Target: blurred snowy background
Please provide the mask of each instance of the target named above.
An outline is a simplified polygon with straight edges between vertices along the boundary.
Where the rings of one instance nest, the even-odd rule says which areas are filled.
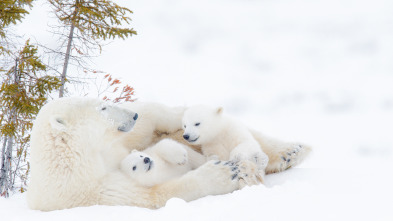
[[[176,199],[169,201],[166,207],[156,211],[129,207],[111,207],[99,206],[46,213],[28,210],[22,194],[7,200],[0,198],[0,213],[7,210],[11,220],[52,220],[88,219],[103,220],[155,219],[160,220],[370,220],[393,220],[391,211],[393,191],[393,1],[387,0],[207,0],[192,1],[171,0],[134,1],[117,1],[134,12],[131,25],[139,34],[124,41],[119,39],[104,48],[102,55],[94,60],[97,69],[109,72],[135,88],[137,98],[142,101],[152,101],[174,105],[189,105],[202,103],[217,106],[223,106],[227,113],[248,125],[267,134],[281,139],[300,141],[314,146],[314,152],[301,166],[282,173],[267,176],[266,186],[255,186],[222,196],[208,197],[189,203]],[[28,38],[34,38],[49,45],[57,41],[48,31],[47,6],[37,1],[30,15],[16,28]]]

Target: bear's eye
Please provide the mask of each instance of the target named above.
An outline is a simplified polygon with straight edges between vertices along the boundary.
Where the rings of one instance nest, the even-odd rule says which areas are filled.
[[[186,125],[184,125],[184,128],[186,128]]]
[[[140,155],[141,158],[144,158],[142,157],[144,156]]]
[[[135,171],[137,167],[135,166],[133,166],[132,170],[133,168],[133,171]]]
[[[199,126],[201,124],[199,123],[195,123],[195,126]]]
[[[100,110],[106,110],[106,107],[104,107]]]

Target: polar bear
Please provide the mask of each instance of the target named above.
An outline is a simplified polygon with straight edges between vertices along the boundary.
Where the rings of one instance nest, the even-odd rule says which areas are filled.
[[[183,144],[181,144],[171,139],[163,139],[156,144],[148,148],[142,152],[141,151],[133,150],[121,163],[120,169],[132,178],[136,182],[140,185],[150,187],[164,182],[174,178],[179,177],[192,170],[197,168],[206,162],[206,158],[189,147]]]
[[[170,138],[187,145],[191,147],[196,151],[201,152],[201,145],[194,143],[187,142],[183,137],[184,133],[184,129],[182,124],[182,120],[187,107],[182,106],[176,107],[169,107],[165,105],[157,103],[141,102],[130,102],[122,104],[122,107],[139,113],[138,121],[139,123],[135,125],[134,132],[127,136],[122,137],[121,143],[124,148],[122,154],[114,155],[113,152],[108,153],[108,156],[117,157],[109,162],[119,162],[133,149],[142,150],[156,143],[163,138]],[[248,128],[253,137],[259,144],[264,152],[268,155],[269,161],[265,170],[266,174],[280,172],[297,165],[305,159],[311,151],[311,147],[302,143],[294,142],[287,142],[269,137],[254,129]],[[118,163],[112,166],[118,168]],[[119,151],[115,153],[121,153]]]
[[[28,206],[32,209],[47,211],[83,206],[100,205],[125,205],[152,208],[158,208],[164,206],[167,200],[173,197],[177,197],[187,201],[194,200],[204,196],[229,193],[244,186],[258,183],[255,166],[245,161],[237,163],[219,162],[210,161],[178,178],[150,187],[143,187],[134,182],[119,169],[115,169],[112,165],[120,164],[120,160],[116,162],[110,162],[128,154],[123,151],[137,148],[121,146],[126,141],[139,140],[143,137],[154,137],[154,132],[158,127],[150,128],[149,121],[145,122],[148,128],[138,125],[141,117],[145,118],[149,112],[141,113],[109,104],[97,99],[83,98],[62,98],[48,103],[39,111],[31,132],[30,179],[27,195]],[[159,113],[164,113],[165,109],[152,111]],[[177,121],[168,127],[179,123]],[[168,128],[158,128],[163,131]],[[154,121],[158,118],[150,118]]]
[[[217,158],[221,160],[232,160],[236,161],[243,160],[249,160],[257,164],[262,180],[269,160],[267,155],[262,150],[258,142],[254,138],[248,129],[248,128],[228,117],[223,115],[223,107],[213,108],[201,105],[198,105],[190,107],[186,110],[182,119],[182,122],[184,130],[183,138],[190,143],[202,145],[201,146],[202,153],[209,158]]]
[[[309,146],[293,143],[286,143],[268,138],[257,132],[249,129],[240,123],[224,115],[222,107],[214,108],[202,105],[196,105],[188,108],[183,115],[182,122],[184,131],[183,138],[191,144],[196,145],[201,145],[201,152],[208,157],[217,157],[222,160],[249,160],[256,163],[263,179],[264,172],[269,173],[281,171],[293,166],[300,162],[307,156],[311,149]]]

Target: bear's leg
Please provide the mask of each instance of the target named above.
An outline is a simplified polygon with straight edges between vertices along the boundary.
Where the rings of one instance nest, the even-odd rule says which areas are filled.
[[[267,155],[262,151],[260,146],[257,142],[253,140],[254,141],[245,142],[241,143],[238,145],[231,151],[229,160],[239,161],[240,160],[249,160],[257,164],[259,170],[263,170],[264,171],[267,166],[269,159]]]
[[[184,112],[186,108],[184,107],[169,107],[164,105],[160,105],[160,111],[156,113],[156,120],[157,118],[156,125],[156,130],[163,132],[169,133],[173,133],[181,129],[182,129],[182,119]]]
[[[303,161],[308,155],[312,150],[309,146],[302,144],[298,143],[294,143],[284,142],[267,137],[256,131],[250,130],[255,139],[257,140],[261,147],[263,151],[267,154],[269,158],[269,162],[266,168],[266,174],[274,173],[283,171],[289,168],[297,165]]]
[[[185,148],[188,154],[188,160],[191,167],[191,169],[195,169],[199,167],[205,163],[207,162],[207,161],[206,157],[201,154],[202,153],[197,152],[191,148],[185,145]]]
[[[195,151],[191,148],[172,139],[167,138],[160,141],[150,148],[154,151],[164,160],[169,163],[183,165],[187,163],[190,165],[191,169],[197,168],[207,162],[206,157],[199,153]]]
[[[152,122],[154,122],[154,129],[166,133],[172,133],[182,128],[182,119],[184,112],[186,108],[184,107],[173,107],[167,106],[163,104],[147,102],[134,102],[130,103],[126,103],[121,105],[128,109],[138,113],[139,116],[151,119]]]
[[[152,187],[144,187],[136,184],[127,176],[120,172],[115,172],[109,173],[106,177],[102,179],[102,187],[99,193],[100,195],[97,203],[101,205],[123,205],[144,207],[153,209],[163,207],[168,200],[174,197],[180,198],[186,201],[190,201],[210,195],[226,194],[232,192],[245,186],[258,184],[260,181],[256,172],[256,168],[255,164],[246,161],[236,163],[228,161],[210,161],[195,170],[189,172],[182,176]]]
[[[173,140],[169,139],[163,139],[150,148],[153,151],[160,157],[165,161],[171,164],[175,164],[182,165],[186,164],[188,161],[188,153],[185,148],[185,145],[179,143]]]
[[[216,195],[229,193],[234,191],[247,185],[254,185],[259,183],[260,181],[256,172],[255,164],[253,164],[243,161],[236,163],[229,161],[210,161],[195,170],[191,171],[179,178],[165,183],[154,186],[151,190],[151,197],[154,202],[154,207],[157,208],[164,206],[167,200],[173,197],[177,197],[187,201],[191,201],[208,195]]]
[[[164,137],[161,136],[168,134],[172,134],[182,129],[182,118],[185,108],[186,107],[169,107],[165,105],[161,104],[154,103],[134,102],[129,103],[125,103],[121,105],[122,107],[133,111],[138,113],[138,118],[134,127],[132,131],[123,140],[122,144],[130,150],[136,149],[141,151],[150,146],[158,141]]]
[[[244,160],[248,160],[257,165],[259,176],[261,177],[261,181],[263,184],[264,174],[265,176],[265,171],[269,161],[269,157],[262,151],[260,145],[254,140],[250,141],[241,143],[232,150],[230,154],[230,160],[237,161]]]

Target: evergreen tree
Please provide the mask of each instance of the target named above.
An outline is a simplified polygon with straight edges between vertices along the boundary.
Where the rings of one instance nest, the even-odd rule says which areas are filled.
[[[7,40],[6,29],[12,24],[17,24],[17,22],[21,22],[22,18],[29,12],[24,8],[27,4],[27,6],[32,7],[32,1],[34,0],[1,0],[0,3],[0,56],[4,54],[5,53],[10,53],[10,51],[5,43]]]
[[[23,7],[27,6],[32,7],[32,0],[1,0],[0,5],[0,152],[0,196],[8,197],[10,193],[16,190],[25,191],[29,170],[29,164],[27,160],[30,135],[33,120],[50,95],[61,88],[60,93],[63,94],[68,62],[71,56],[71,47],[80,54],[84,54],[83,46],[88,49],[92,46],[101,49],[100,39],[105,40],[109,38],[125,38],[137,33],[131,29],[118,27],[121,23],[130,21],[126,14],[132,12],[109,1],[101,0],[84,1],[80,0],[70,1],[62,1],[48,0],[55,9],[55,13],[61,22],[69,28],[65,58],[61,79],[52,75],[48,74],[48,66],[43,63],[38,55],[38,48],[27,41],[21,50],[17,51],[18,45],[12,41],[15,36],[8,31],[9,26],[21,21],[28,11]],[[111,100],[115,102],[132,101],[131,97],[134,93],[133,88],[127,85],[120,89],[121,83],[118,79],[113,78],[109,75],[105,75],[104,79],[103,90],[99,89],[99,96],[106,94],[110,89],[112,96],[105,96],[103,100]],[[51,72],[55,71],[51,67]]]
[[[124,22],[128,24],[131,20],[128,16],[132,11],[109,0],[48,0],[50,4],[53,8],[56,16],[62,24],[69,29],[67,36],[62,35],[62,38],[67,41],[64,57],[64,63],[61,75],[62,86],[59,92],[59,97],[64,97],[64,85],[66,81],[68,67],[71,56],[71,48],[75,49],[77,53],[85,55],[89,53],[89,49],[98,47],[101,52],[102,45],[100,40],[104,40],[118,38],[124,39],[137,33],[133,29],[121,27]]]
[[[11,191],[18,187],[21,192],[24,191],[29,170],[28,163],[26,159],[30,136],[29,133],[32,127],[32,122],[40,109],[46,102],[49,94],[60,88],[61,84],[59,78],[46,74],[46,67],[37,55],[37,47],[29,44],[29,39],[15,59],[15,65],[10,68],[4,75],[0,90],[0,122],[1,128],[0,132],[2,139],[1,172],[0,175],[0,194],[7,197]]]

